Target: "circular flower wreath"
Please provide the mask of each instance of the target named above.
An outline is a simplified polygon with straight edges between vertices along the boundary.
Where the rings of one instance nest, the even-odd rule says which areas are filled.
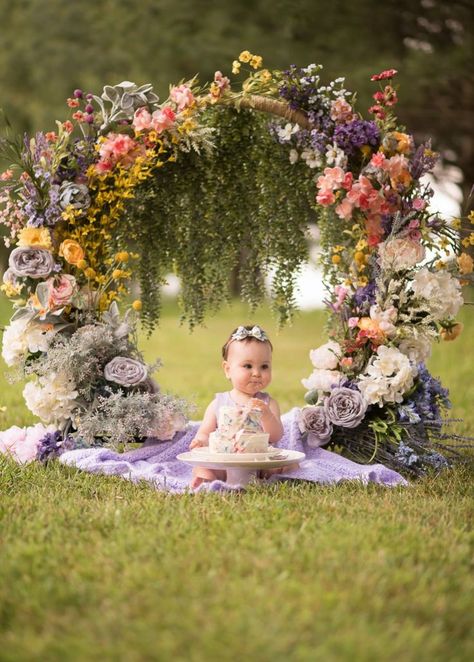
[[[237,91],[219,70],[210,85],[200,88],[196,78],[170,88],[169,97],[162,103],[149,84],[140,86],[128,81],[105,87],[100,97],[77,89],[67,101],[73,116],[52,131],[21,140],[3,140],[13,164],[1,175],[0,222],[7,228],[6,243],[12,249],[1,289],[14,303],[15,313],[3,336],[2,358],[35,378],[23,390],[27,406],[48,425],[0,433],[0,446],[22,459],[49,459],[65,449],[91,443],[128,442],[151,435],[167,440],[185,424],[185,402],[161,394],[136,346],[136,313],[142,309],[149,329],[160,315],[156,292],[166,270],[174,267],[182,279],[183,301],[192,323],[202,321],[207,306],[214,307],[227,296],[228,271],[244,258],[243,295],[255,305],[263,272],[275,269],[274,304],[283,320],[291,313],[294,275],[306,255],[307,224],[319,216],[331,341],[309,354],[315,370],[303,383],[308,391],[300,422],[310,445],[331,444],[366,460],[374,458],[417,472],[448,462],[437,452],[443,411],[449,404],[447,393],[429,374],[423,363],[434,339],[454,339],[462,329],[454,319],[462,303],[461,287],[472,278],[473,260],[462,248],[474,243],[474,234],[460,238],[460,220],[445,220],[430,209],[431,189],[425,178],[438,159],[428,143],[419,145],[397,122],[393,110],[397,100],[393,69],[371,77],[380,86],[366,120],[355,109],[353,95],[344,88],[344,78],[322,85],[319,65],[276,71],[264,69],[261,57],[244,50],[232,65],[232,75],[245,78]],[[142,294],[122,317],[116,302],[129,296],[132,276],[140,279]],[[233,218],[221,233],[215,225]],[[242,186],[230,190],[230,179]],[[252,195],[242,195],[253,184]]]

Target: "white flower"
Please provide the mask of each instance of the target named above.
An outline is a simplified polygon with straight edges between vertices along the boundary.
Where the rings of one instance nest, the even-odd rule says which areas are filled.
[[[307,379],[303,379],[302,382],[303,386],[309,391],[314,390],[329,392],[333,385],[338,385],[342,376],[340,372],[335,370],[315,369]]]
[[[429,329],[423,328],[419,329],[413,328],[413,335],[404,338],[400,343],[398,347],[399,351],[409,358],[411,362],[415,364],[426,361],[431,354],[431,347],[433,332]]]
[[[69,419],[73,411],[77,408],[78,404],[76,400],[78,393],[75,389],[75,385],[66,375],[53,373],[47,377],[40,377],[38,381],[27,383],[23,391],[23,395],[28,409],[46,423],[53,423],[58,426],[63,422]]]
[[[337,166],[344,168],[347,163],[347,158],[343,150],[342,150],[335,144],[327,146],[327,150],[325,155],[326,159],[328,165],[332,165]]]
[[[373,304],[370,309],[370,318],[377,321],[379,327],[388,338],[392,336],[397,332],[394,323],[397,319],[397,311],[395,307],[391,306],[385,310],[382,310],[378,304]]]
[[[463,299],[459,282],[446,271],[432,272],[425,268],[416,273],[412,284],[412,288],[415,296],[425,299],[427,303],[426,307],[429,313],[433,316],[435,320],[441,320],[447,317],[455,317],[463,303]]]
[[[293,164],[297,162],[299,158],[299,155],[297,150],[295,149],[291,149],[289,155],[289,159],[291,164]]]
[[[3,335],[2,352],[2,356],[8,366],[11,367],[20,363],[25,357],[28,351],[34,353],[39,351],[43,352],[47,351],[50,339],[53,333],[49,331],[45,331],[44,327],[30,322],[30,318],[24,317],[10,323],[5,329]]]
[[[317,152],[311,149],[306,149],[302,151],[301,157],[305,162],[307,166],[311,169],[322,166],[322,160],[321,155]]]
[[[399,271],[411,268],[423,260],[425,256],[425,248],[417,241],[406,238],[395,238],[382,243],[378,247],[380,262],[382,269],[391,269],[395,271]]]
[[[369,404],[377,404],[381,406],[385,403],[402,402],[404,395],[413,385],[417,370],[407,357],[395,348],[381,345],[377,350],[377,354],[372,357],[366,369],[366,373],[359,377],[358,386]]]
[[[291,123],[287,123],[284,127],[278,127],[277,132],[278,136],[282,141],[287,142],[291,140],[292,135],[299,131],[299,124],[292,125]]]
[[[316,349],[310,351],[309,356],[314,367],[318,369],[329,370],[335,370],[339,363],[339,358],[342,354],[342,350],[340,346],[337,342],[331,340]]]

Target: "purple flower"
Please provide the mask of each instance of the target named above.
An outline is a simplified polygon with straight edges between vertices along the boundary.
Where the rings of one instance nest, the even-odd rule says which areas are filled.
[[[56,431],[47,433],[40,441],[38,447],[36,459],[45,463],[50,460],[60,456],[64,451],[74,449],[76,446],[74,438],[68,435],[63,439],[62,433],[58,430]]]
[[[31,248],[17,247],[11,253],[9,259],[9,266],[13,274],[19,277],[29,277],[35,279],[47,278],[53,270],[55,265],[52,254],[48,250],[41,248]]]
[[[363,145],[369,145],[375,148],[379,143],[380,133],[376,122],[357,119],[345,124],[337,125],[334,132],[334,142],[348,155],[354,155]]]
[[[376,283],[372,281],[366,286],[357,288],[353,296],[353,300],[358,309],[362,312],[365,309],[369,309],[371,305],[375,304],[376,294]]]
[[[298,425],[301,433],[308,433],[307,443],[311,447],[318,447],[326,444],[330,439],[333,432],[333,427],[325,411],[324,407],[320,406],[307,406],[300,410]]]
[[[146,366],[138,361],[127,357],[117,356],[108,363],[104,369],[105,380],[113,382],[125,387],[129,387],[137,385],[146,380],[148,375]]]
[[[343,387],[334,387],[331,392],[324,402],[324,409],[329,420],[335,425],[348,428],[355,428],[360,424],[364,417],[368,406],[367,402],[363,396],[359,391]]]

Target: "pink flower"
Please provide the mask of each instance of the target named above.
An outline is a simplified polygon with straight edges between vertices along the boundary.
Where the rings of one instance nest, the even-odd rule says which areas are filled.
[[[222,92],[227,89],[230,85],[230,79],[227,77],[223,76],[222,72],[218,71],[216,71],[214,77],[214,81],[218,86],[219,87],[221,92]]]
[[[377,168],[381,168],[383,167],[386,160],[385,154],[382,152],[378,152],[372,156],[370,163],[370,165]]]
[[[335,196],[333,192],[328,189],[324,189],[320,191],[321,192],[317,195],[316,199],[318,203],[324,206],[332,205],[335,201]]]
[[[160,133],[169,128],[174,124],[176,117],[175,113],[170,106],[165,106],[160,110],[155,111],[152,115],[152,128]]]
[[[370,107],[369,106],[368,112],[371,113],[375,114],[375,116],[379,119],[383,120],[386,116],[386,114],[382,106],[377,104]]]
[[[96,170],[100,173],[104,173],[110,171],[116,163],[120,162],[124,166],[130,166],[140,154],[144,154],[145,147],[139,144],[126,134],[121,134],[109,133],[101,145],[99,151],[101,158],[96,165]]]
[[[420,198],[415,198],[412,202],[412,208],[416,210],[417,211],[423,211],[426,207],[427,203],[422,199]]]
[[[48,305],[50,309],[60,308],[70,303],[76,291],[76,280],[73,275],[63,274],[52,278],[51,278],[46,281],[48,285]]]
[[[43,424],[39,423],[33,426],[22,428],[14,426],[0,433],[0,453],[11,455],[16,462],[21,463],[27,463],[36,459],[37,452],[40,440],[44,437],[47,432],[54,432],[56,427],[52,426],[45,427]]]
[[[346,198],[341,201],[341,203],[336,207],[335,211],[339,218],[346,220],[348,220],[351,218],[353,210],[353,204]]]
[[[396,69],[388,69],[390,70],[385,70],[383,71],[379,74],[373,75],[370,80],[373,81],[377,81],[389,79],[393,78],[398,72]]]
[[[13,171],[10,169],[6,169],[0,176],[0,180],[3,181],[7,181],[11,179],[13,175]]]
[[[336,312],[338,312],[348,293],[348,289],[342,286],[338,285],[334,290],[337,298],[335,302],[331,304],[331,308]]]
[[[414,241],[418,241],[420,240],[422,236],[420,231],[418,230],[411,230],[408,234],[409,238]]]
[[[350,317],[348,320],[348,324],[349,328],[353,328],[357,327],[359,322],[359,318],[357,317]]]
[[[150,113],[146,107],[141,107],[136,110],[134,116],[132,124],[136,131],[141,131],[146,130],[151,128],[152,117]]]
[[[354,118],[353,110],[349,103],[344,99],[339,97],[331,103],[331,108],[330,113],[330,117],[334,122],[345,123],[350,121]]]
[[[183,84],[183,85],[173,87],[170,92],[170,97],[172,101],[176,103],[179,111],[183,110],[185,108],[190,106],[194,103],[195,99],[193,94],[191,90],[188,86]]]
[[[353,362],[353,358],[351,357],[343,357],[340,361],[340,366],[344,368],[348,368],[352,366]],[[356,318],[351,318],[354,319],[358,319]]]

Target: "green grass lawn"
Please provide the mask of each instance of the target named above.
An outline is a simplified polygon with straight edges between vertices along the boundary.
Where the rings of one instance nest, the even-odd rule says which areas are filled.
[[[472,620],[474,585],[472,578],[472,473],[462,467],[437,478],[425,478],[406,490],[347,484],[332,488],[309,484],[282,484],[270,488],[252,487],[244,494],[168,495],[114,478],[91,476],[59,465],[19,467],[8,460],[0,460],[0,660],[192,660],[404,660],[473,660]],[[234,326],[255,320],[267,329],[274,344],[274,378],[270,391],[285,410],[302,403],[301,379],[311,372],[307,351],[325,340],[323,312],[301,313],[292,327],[278,333],[267,310],[251,318],[238,304],[218,315],[191,335],[177,324],[177,310],[168,304],[159,330],[142,344],[149,359],[160,355],[165,363],[157,378],[162,388],[195,400],[199,417],[214,392],[228,388],[220,369],[220,347]],[[459,340],[435,347],[429,368],[452,390],[453,416],[465,418],[458,431],[474,430],[472,363],[473,316],[467,308],[461,316],[466,328]],[[21,401],[22,384],[11,385],[0,375],[0,404],[7,406],[0,428],[33,421]],[[4,303],[0,318],[5,322],[9,314]]]

